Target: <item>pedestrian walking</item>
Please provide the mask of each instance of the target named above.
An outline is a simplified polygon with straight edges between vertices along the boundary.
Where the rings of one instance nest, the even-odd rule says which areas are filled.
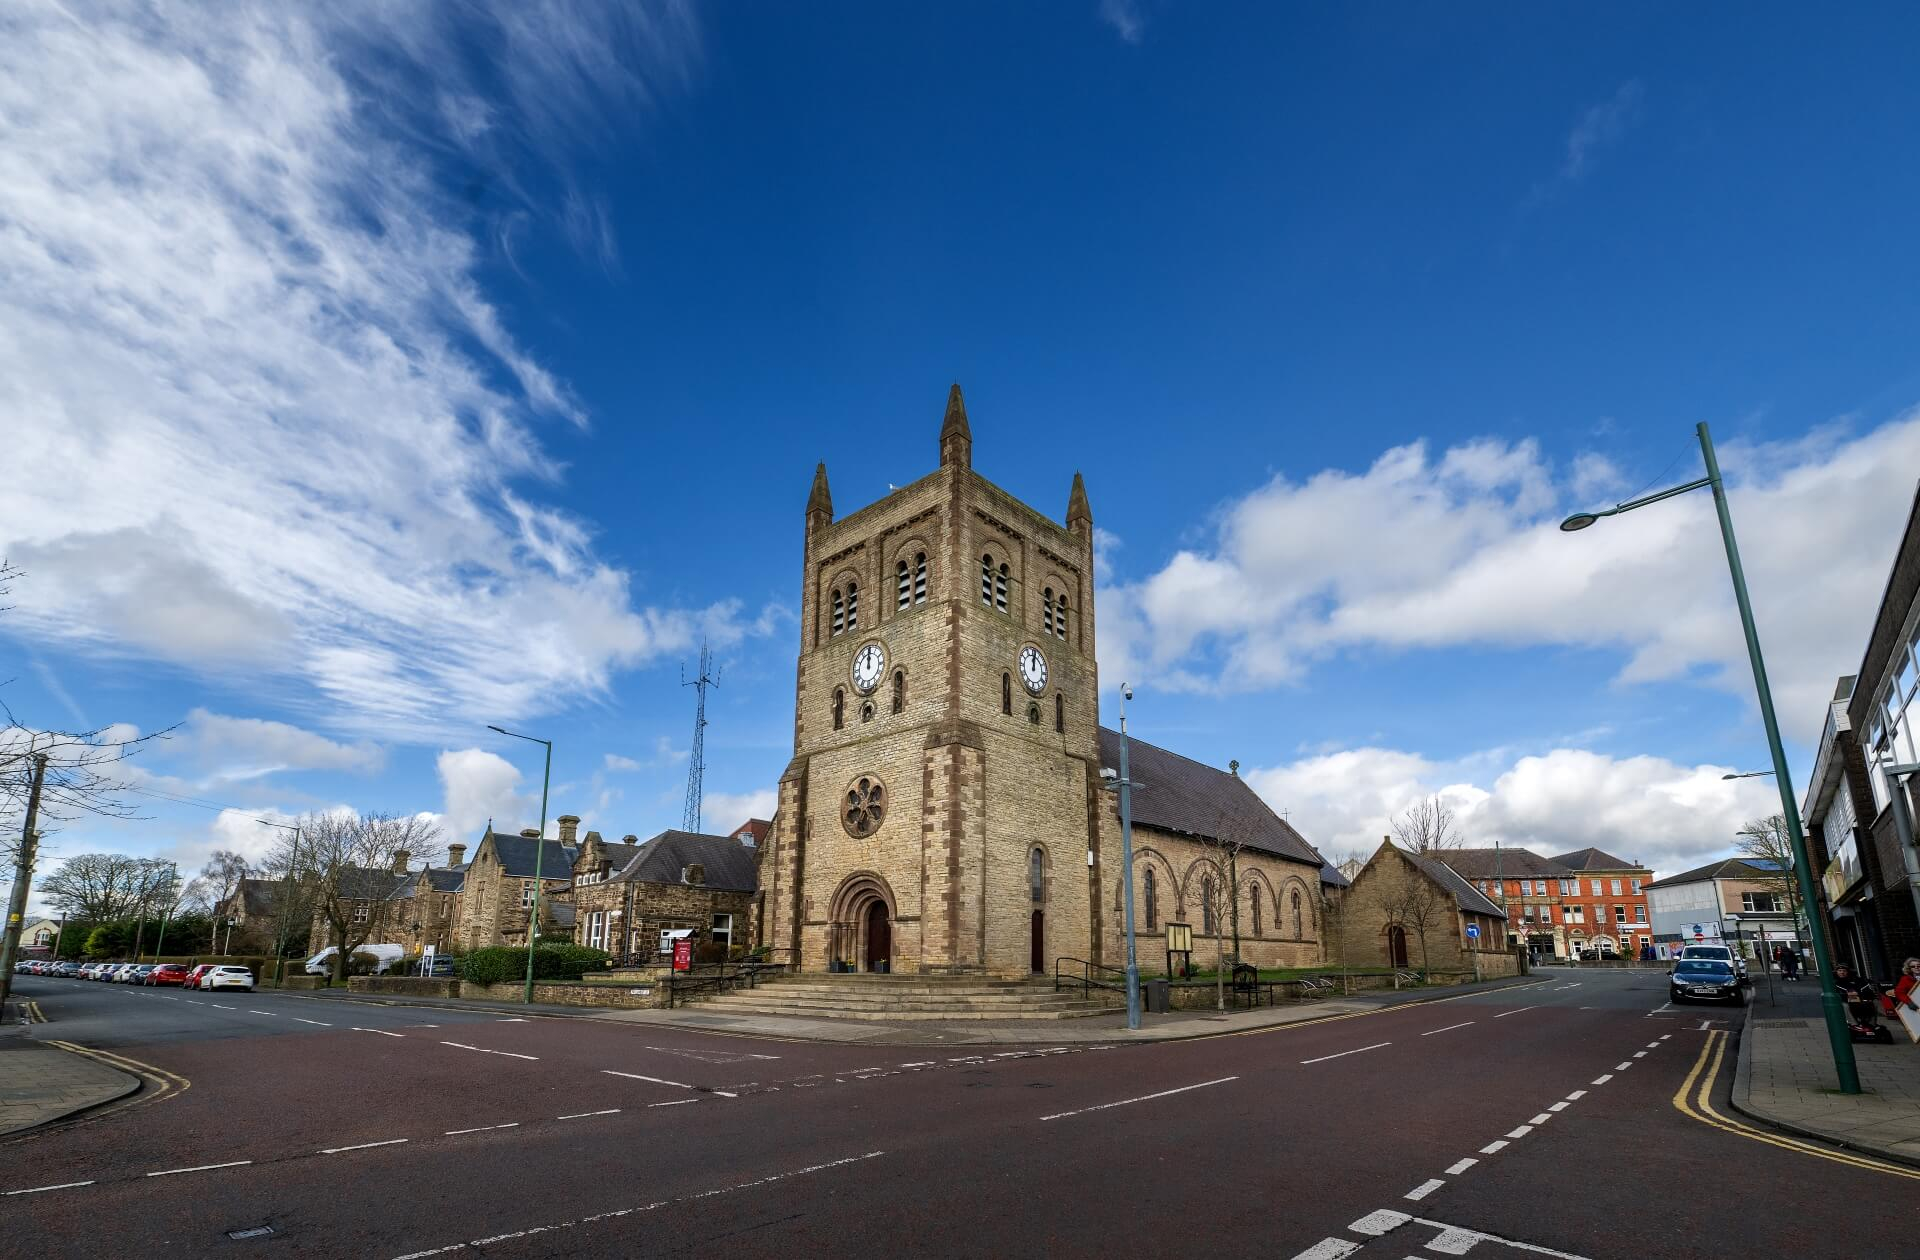
[[[1786,979],[1790,981],[1797,981],[1799,977],[1800,961],[1797,951],[1793,947],[1782,946],[1783,956],[1782,961]]]

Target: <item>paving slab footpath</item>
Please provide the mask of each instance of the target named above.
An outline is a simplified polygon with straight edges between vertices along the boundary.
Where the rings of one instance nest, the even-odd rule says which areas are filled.
[[[1739,1050],[1731,1099],[1736,1110],[1790,1131],[1920,1167],[1920,1045],[1911,1044],[1903,1029],[1889,1022],[1895,1044],[1855,1043],[1854,1051],[1863,1093],[1855,1095],[1840,1094],[1817,981],[1810,978],[1788,983],[1775,974],[1770,995],[1768,977],[1757,977]]]
[[[141,1087],[139,1078],[88,1058],[33,1039],[31,1030],[44,1025],[26,1023],[24,1004],[9,1001],[0,1015],[0,1136],[17,1133],[59,1120],[129,1095]]]
[[[326,1000],[459,1009],[477,1009],[772,1038],[866,1045],[991,1045],[1121,1043],[1185,1040],[1317,1020],[1336,1015],[1357,1014],[1397,1005],[1440,1000],[1542,982],[1531,976],[1404,991],[1383,990],[1269,1007],[1211,1010],[1187,1010],[1144,1016],[1141,1030],[1126,1029],[1124,1011],[1073,1019],[894,1023],[814,1017],[727,1014],[695,1004],[671,1009],[610,1009],[465,999],[419,998],[388,994],[357,994],[338,989],[291,995]]]

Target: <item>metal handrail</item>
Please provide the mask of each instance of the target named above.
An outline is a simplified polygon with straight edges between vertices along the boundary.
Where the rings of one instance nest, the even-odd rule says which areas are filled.
[[[1126,991],[1126,972],[1121,969],[1073,957],[1057,957],[1054,970],[1054,989],[1057,993],[1065,988],[1077,985],[1085,997],[1095,988],[1122,992]]]

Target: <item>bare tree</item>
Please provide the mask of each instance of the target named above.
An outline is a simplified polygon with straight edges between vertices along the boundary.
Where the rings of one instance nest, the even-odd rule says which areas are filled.
[[[1797,926],[1800,918],[1801,904],[1793,849],[1783,814],[1776,813],[1767,817],[1749,820],[1736,832],[1736,848],[1743,858],[1759,867],[1763,873],[1755,876],[1753,881],[1785,900]]]
[[[1194,894],[1201,910],[1203,934],[1210,927],[1216,940],[1216,1004],[1218,1009],[1225,1010],[1225,979],[1228,966],[1228,915],[1232,913],[1237,900],[1230,875],[1231,867],[1222,861],[1209,861]]]
[[[40,883],[41,896],[66,917],[77,921],[101,923],[131,917],[147,892],[150,877],[145,860],[126,855],[94,853],[67,858]]]
[[[1420,943],[1422,972],[1430,969],[1429,933],[1440,926],[1451,908],[1452,899],[1430,878],[1417,869],[1385,906],[1390,922],[1413,932]]]
[[[59,823],[84,815],[118,818],[137,818],[137,809],[124,798],[131,788],[114,769],[154,741],[168,737],[174,726],[144,735],[126,735],[116,726],[80,731],[42,730],[24,724],[0,701],[0,860],[16,861],[36,765],[41,755],[46,758],[34,828],[36,838],[58,829]]]
[[[1393,826],[1403,848],[1421,854],[1461,847],[1464,841],[1454,810],[1436,794],[1416,801],[1393,820]]]
[[[336,980],[345,978],[352,954],[367,943],[381,924],[377,906],[396,883],[395,865],[399,853],[436,862],[445,854],[440,826],[433,819],[417,815],[397,817],[383,814],[359,815],[342,812],[307,815],[300,823],[298,859],[310,885],[315,921],[324,924],[330,943],[339,947],[332,963]]]
[[[202,869],[198,878],[203,884],[215,908],[225,905],[241,892],[245,880],[253,873],[246,859],[236,851],[222,849],[214,852]]]

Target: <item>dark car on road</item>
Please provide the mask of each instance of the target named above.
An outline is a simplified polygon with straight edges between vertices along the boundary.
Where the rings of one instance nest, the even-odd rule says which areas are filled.
[[[1740,978],[1732,965],[1724,961],[1708,959],[1682,958],[1675,963],[1670,978],[1670,1000],[1676,1004],[1696,1000],[1722,1000],[1743,1006],[1745,999]]]
[[[183,985],[191,969],[184,964],[159,964],[146,978],[145,983],[150,986]]]

